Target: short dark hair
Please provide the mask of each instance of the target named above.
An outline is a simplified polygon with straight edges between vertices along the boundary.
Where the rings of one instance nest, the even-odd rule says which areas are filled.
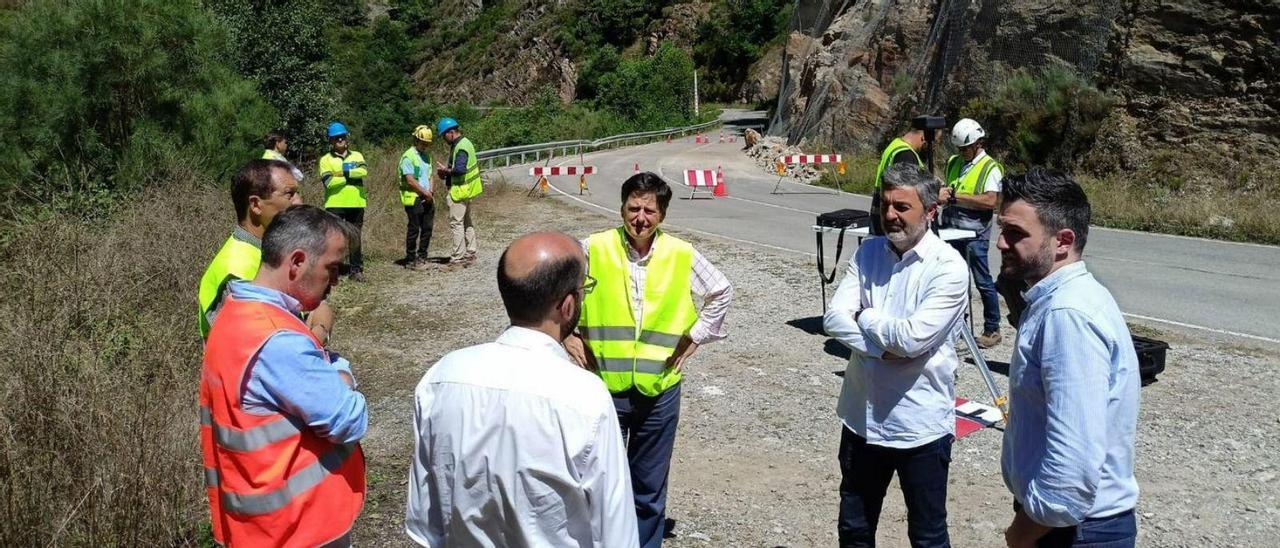
[[[1067,228],[1075,233],[1074,249],[1078,252],[1082,252],[1086,244],[1091,214],[1091,208],[1086,194],[1081,186],[1068,175],[1056,170],[1050,170],[1039,167],[1033,167],[1024,174],[1011,175],[1002,181],[1002,202],[1007,205],[1019,200],[1024,201],[1035,208],[1038,220],[1052,232]]]
[[[513,325],[539,323],[563,297],[580,289],[585,277],[585,266],[579,258],[570,255],[551,262],[540,264],[524,277],[514,278],[508,275],[506,265],[507,251],[504,251],[500,258],[497,270],[497,284],[504,306]]]
[[[287,140],[286,135],[281,131],[273,131],[266,134],[263,141],[264,145],[264,149],[274,149],[279,142]]]
[[[280,169],[289,174],[291,168],[287,163],[277,160],[256,159],[248,162],[233,175],[231,185],[231,196],[238,222],[247,218],[250,196],[265,198],[270,196],[274,189],[273,184],[273,169]]]
[[[336,231],[343,235],[348,243],[353,242],[354,227],[335,215],[317,207],[308,205],[293,205],[275,216],[263,235],[262,246],[262,262],[272,268],[279,267],[290,252],[297,249],[301,249],[312,255],[319,255],[324,252],[329,235]]]
[[[640,172],[627,179],[621,187],[621,201],[624,205],[633,194],[655,192],[661,214],[665,215],[672,196],[672,191],[669,185],[659,176],[651,172]]]

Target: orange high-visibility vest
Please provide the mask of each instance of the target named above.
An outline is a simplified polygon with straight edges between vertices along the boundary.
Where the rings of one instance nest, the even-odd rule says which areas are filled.
[[[365,461],[359,444],[340,445],[318,436],[297,418],[278,413],[259,415],[247,413],[240,406],[247,367],[270,336],[285,330],[306,334],[318,348],[323,348],[300,319],[272,304],[233,299],[228,296],[206,342],[200,389],[200,411],[205,483],[210,504],[213,535],[218,543],[229,546],[318,546],[346,539],[365,499]]]

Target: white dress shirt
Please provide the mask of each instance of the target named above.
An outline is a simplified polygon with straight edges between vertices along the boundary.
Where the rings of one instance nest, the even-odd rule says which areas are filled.
[[[874,445],[896,448],[913,448],[954,433],[955,370],[959,364],[952,339],[960,323],[967,299],[968,269],[960,254],[928,230],[916,246],[900,257],[885,237],[867,239],[856,251],[824,317],[825,331],[852,350],[838,402],[838,413],[845,426]]]
[[[724,324],[733,293],[731,284],[721,271],[695,249],[691,277],[691,293],[695,302],[701,304],[697,319],[689,332],[690,340],[699,345],[724,339],[727,335]],[[642,255],[628,243],[626,247],[630,282],[632,314],[638,330],[643,323],[643,313],[648,263],[658,242],[656,238],[648,253]],[[584,253],[589,257],[589,241],[583,238],[580,242]]]
[[[511,326],[495,342],[451,352],[429,369],[415,391],[415,446],[410,474],[406,522],[407,535],[423,546],[583,546],[638,547],[637,524],[627,457],[612,399],[599,377],[574,365],[559,343],[541,332]]]

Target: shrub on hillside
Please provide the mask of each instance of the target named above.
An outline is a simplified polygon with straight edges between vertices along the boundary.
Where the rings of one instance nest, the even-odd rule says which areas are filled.
[[[276,121],[274,110],[257,96],[253,85],[237,76],[225,60],[229,58],[225,30],[193,0],[166,2],[123,0],[116,2],[37,2],[9,15],[0,26],[0,130],[12,145],[10,152],[0,157],[0,197],[8,204],[63,200],[86,212],[96,210],[120,193],[140,189],[158,177],[166,157],[180,156],[201,171],[220,176],[234,167]]]
[[[1070,170],[1089,148],[1099,128],[1116,101],[1113,97],[1099,90],[1068,66],[1046,65],[1035,69],[1017,70],[999,86],[991,96],[972,99],[961,112],[964,116],[980,120],[987,133],[989,148],[1007,165],[1020,169],[1025,166],[1044,165]]]
[[[696,62],[706,70],[700,92],[704,97],[728,101],[735,100],[747,74],[746,68],[760,59],[769,45],[783,35],[791,18],[792,2],[785,0],[724,0],[715,4],[707,20],[698,26],[698,43],[694,50]]]
[[[600,87],[597,105],[633,122],[636,127],[649,129],[680,125],[691,119],[693,111],[693,63],[688,54],[668,42],[663,42],[652,57],[630,58],[621,59],[615,71],[600,78]]]

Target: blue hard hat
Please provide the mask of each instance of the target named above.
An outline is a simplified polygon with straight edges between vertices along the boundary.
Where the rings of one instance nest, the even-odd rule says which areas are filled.
[[[446,132],[452,129],[458,128],[459,126],[458,122],[452,118],[445,117],[438,122],[437,129],[437,135],[442,135]]]
[[[329,123],[327,131],[327,137],[332,138],[348,134],[348,131],[345,125],[337,121]]]

